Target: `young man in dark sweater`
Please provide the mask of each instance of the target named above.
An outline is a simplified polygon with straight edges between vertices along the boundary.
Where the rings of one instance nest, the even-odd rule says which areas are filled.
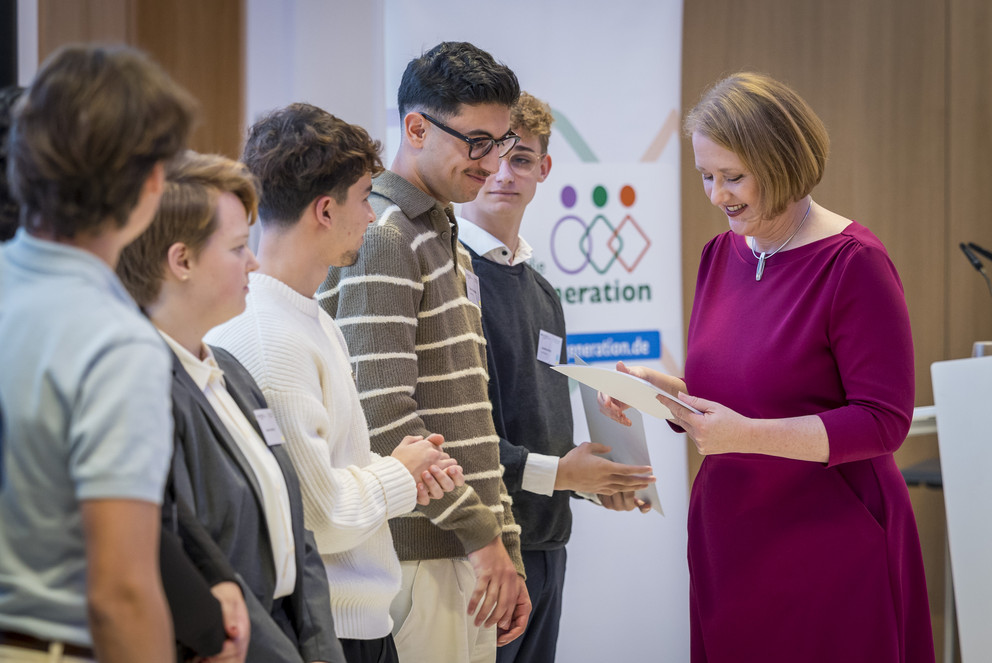
[[[511,130],[521,138],[514,148],[501,159],[498,170],[489,177],[475,201],[463,205],[460,239],[469,250],[480,285],[483,329],[486,338],[493,420],[500,439],[500,459],[505,468],[504,481],[513,499],[513,514],[521,529],[521,547],[533,609],[525,635],[498,650],[499,663],[555,660],[566,559],[565,547],[571,532],[570,490],[597,496],[605,507],[618,510],[650,509],[632,494],[652,481],[651,468],[618,464],[596,455],[610,449],[590,442],[575,447],[567,378],[549,368],[565,360],[565,324],[561,304],[553,287],[527,263],[532,249],[519,234],[522,217],[539,184],[547,178],[552,164],[547,151],[553,119],[548,106],[524,91],[511,110]]]

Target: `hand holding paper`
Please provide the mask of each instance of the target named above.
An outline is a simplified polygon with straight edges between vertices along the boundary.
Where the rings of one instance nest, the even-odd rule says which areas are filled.
[[[599,391],[596,402],[601,414],[625,426],[631,426],[632,419],[624,412],[631,407],[657,417],[669,420],[680,426],[693,442],[702,456],[738,452],[764,452],[758,442],[776,439],[774,435],[766,432],[756,436],[754,423],[758,421],[750,419],[721,404],[687,394],[684,380],[644,367],[627,368],[622,362],[618,362],[616,371],[585,365],[554,368]],[[794,450],[789,450],[783,457],[820,461],[819,455],[793,456]],[[815,423],[809,422],[801,425],[823,426],[814,416]],[[782,449],[766,452],[772,455],[783,455]],[[793,427],[788,434],[795,433]]]
[[[642,513],[646,513],[652,509],[652,505],[637,497],[635,492],[625,492],[612,495],[599,495],[600,500],[604,508],[611,510],[622,511],[630,511],[636,508]]]
[[[685,382],[679,378],[642,366],[627,367],[622,361],[618,361],[616,367],[617,372],[628,374],[650,383],[668,395],[677,396],[679,392],[686,390]],[[604,394],[600,393],[601,400],[605,401],[606,409],[615,412],[620,416],[614,418],[619,422],[629,426],[629,419],[622,412],[630,406],[624,403],[617,401]],[[610,417],[610,411],[603,411]]]
[[[553,369],[595,389],[609,397],[599,400],[600,411],[619,423],[629,426],[630,420],[623,412],[629,407],[634,407],[643,412],[662,419],[670,419],[672,415],[669,408],[665,403],[670,401],[679,403],[693,412],[700,413],[687,403],[676,398],[673,394],[686,390],[684,382],[677,378],[643,367],[628,369],[622,362],[618,362],[616,370],[586,365],[555,366]]]
[[[601,413],[597,404],[597,390],[580,383],[580,391],[592,444],[579,446],[574,452],[584,447],[599,454],[598,449],[608,449],[605,461],[614,461],[624,467],[647,467],[650,471],[650,459],[641,415],[637,412],[631,412],[632,426],[623,426]],[[653,481],[642,488],[621,490],[612,494],[598,493],[600,500],[604,507],[615,510],[625,511],[637,508],[643,513],[653,509],[664,515],[658,493]]]
[[[622,492],[630,492],[643,489],[656,481],[650,465],[628,465],[612,461],[601,456],[610,452],[611,448],[603,444],[584,442],[572,450],[559,460],[554,490],[569,490],[600,495],[611,495]]]

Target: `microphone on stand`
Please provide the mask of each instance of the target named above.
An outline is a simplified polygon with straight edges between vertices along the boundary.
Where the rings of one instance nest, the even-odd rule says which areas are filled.
[[[992,294],[992,282],[981,261],[972,250],[973,244],[967,245],[963,242],[958,245],[962,251],[966,256],[971,264],[984,278],[991,294]],[[992,253],[980,248],[979,252],[992,260]]]
[[[987,259],[992,260],[992,252],[972,242],[968,242],[968,247],[973,251],[977,252],[987,258]]]
[[[958,245],[964,254],[965,254],[969,261],[976,270],[984,274],[984,269],[983,264],[969,247],[969,246],[962,242]]]

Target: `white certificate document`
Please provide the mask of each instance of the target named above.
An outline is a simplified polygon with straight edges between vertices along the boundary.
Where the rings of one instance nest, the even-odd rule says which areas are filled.
[[[587,365],[559,365],[551,368],[579,382],[643,412],[661,419],[671,419],[671,410],[656,398],[659,394],[666,399],[677,402],[698,414],[699,410],[679,400],[647,381],[625,373],[621,373],[613,369]],[[629,411],[624,414],[630,415]]]
[[[633,465],[651,465],[641,413],[629,409],[626,413],[631,422],[631,426],[625,426],[613,420],[601,412],[597,400],[598,390],[580,383],[579,386],[590,435],[590,441],[611,447],[611,451],[603,456],[616,462]],[[655,484],[650,484],[647,488],[634,492],[638,498],[651,505],[652,509],[664,515]]]

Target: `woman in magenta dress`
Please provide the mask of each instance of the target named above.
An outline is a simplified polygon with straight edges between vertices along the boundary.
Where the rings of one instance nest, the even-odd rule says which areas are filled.
[[[914,400],[913,345],[901,281],[881,242],[867,228],[813,203],[809,193],[821,179],[829,144],[824,125],[803,100],[780,82],[745,72],[716,83],[689,114],[686,123],[706,195],[726,214],[731,230],[713,239],[703,250],[689,330],[685,381],[640,366],[629,369],[702,411],[702,415],[672,404],[673,422],[687,432],[705,458],[692,488],[689,511],[691,646],[693,663],[800,662],[933,663],[934,657],[928,602],[918,535],[906,485],[892,457],[909,430]],[[607,406],[621,422],[623,405],[607,400]]]

